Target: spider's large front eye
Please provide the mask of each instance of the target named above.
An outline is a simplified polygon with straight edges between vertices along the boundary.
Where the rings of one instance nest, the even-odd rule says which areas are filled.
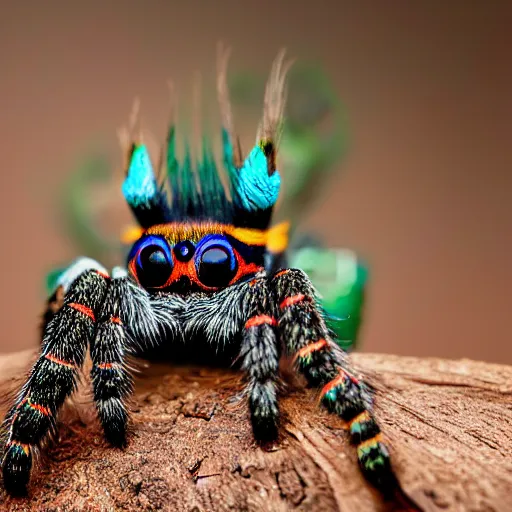
[[[199,279],[205,286],[218,288],[219,287],[227,286],[237,273],[237,262],[232,248],[228,242],[222,238],[212,238],[199,248],[197,255],[196,260],[197,275]]]
[[[139,282],[143,287],[152,288],[156,288],[162,286],[168,281],[173,269],[172,261],[167,244],[163,240],[157,239],[153,240],[149,239],[139,247],[135,260],[135,269]]]

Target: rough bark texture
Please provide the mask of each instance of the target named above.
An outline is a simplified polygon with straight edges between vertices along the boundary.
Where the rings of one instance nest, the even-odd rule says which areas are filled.
[[[55,511],[79,510],[264,511],[380,511],[401,509],[397,503],[385,503],[365,482],[359,473],[354,450],[340,421],[317,409],[315,392],[291,386],[282,400],[283,422],[281,441],[271,449],[262,450],[253,441],[244,399],[240,399],[241,381],[239,375],[222,370],[153,366],[138,379],[133,406],[132,437],[125,452],[107,447],[88,405],[72,406],[81,416],[63,416],[59,442],[53,445],[34,473],[28,499],[10,499],[0,489],[0,509]],[[376,389],[376,413],[391,445],[394,465],[403,489],[424,511],[512,511],[512,368],[464,360],[458,361],[408,358],[384,355],[357,354],[353,360]],[[9,377],[25,367],[30,354],[22,353],[0,361],[1,388],[9,387]]]

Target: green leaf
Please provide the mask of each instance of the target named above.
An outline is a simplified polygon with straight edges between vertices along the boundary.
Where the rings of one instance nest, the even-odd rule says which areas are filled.
[[[368,270],[366,266],[354,252],[346,249],[331,249],[312,247],[305,247],[290,254],[290,266],[301,269],[307,273],[318,292],[321,303],[326,313],[328,326],[335,332],[338,344],[345,349],[352,349],[357,345],[364,304],[364,293],[368,278]]]

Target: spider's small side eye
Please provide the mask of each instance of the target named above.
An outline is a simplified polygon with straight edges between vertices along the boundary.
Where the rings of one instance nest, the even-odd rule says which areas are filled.
[[[205,239],[204,243],[199,246],[197,251],[196,262],[197,275],[202,284],[209,287],[220,287],[227,286],[237,272],[237,262],[232,248],[225,238],[217,237],[213,237],[210,239]]]
[[[139,281],[142,286],[150,288],[154,288],[162,286],[168,281],[173,269],[172,259],[170,253],[168,245],[164,240],[155,237],[151,237],[142,241],[137,248],[134,259],[134,270]]]

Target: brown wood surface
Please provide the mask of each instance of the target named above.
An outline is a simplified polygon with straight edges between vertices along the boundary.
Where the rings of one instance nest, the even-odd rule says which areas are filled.
[[[108,447],[103,440],[86,393],[79,393],[62,418],[59,440],[39,462],[39,468],[34,472],[28,499],[9,499],[0,488],[0,510],[74,511],[79,510],[260,511],[380,511],[402,509],[398,502],[386,502],[365,483],[358,470],[354,448],[350,445],[342,422],[317,408],[315,392],[290,384],[281,402],[283,417],[282,435],[278,444],[264,451],[253,442],[239,374],[221,370],[151,366],[140,373],[133,402],[132,433],[128,448],[122,451]],[[352,360],[376,389],[376,413],[391,447],[394,466],[405,493],[425,511],[512,511],[512,367],[462,360],[422,359],[372,354],[355,354]],[[25,352],[0,359],[0,389],[13,388],[13,375],[21,375],[33,354]]]

